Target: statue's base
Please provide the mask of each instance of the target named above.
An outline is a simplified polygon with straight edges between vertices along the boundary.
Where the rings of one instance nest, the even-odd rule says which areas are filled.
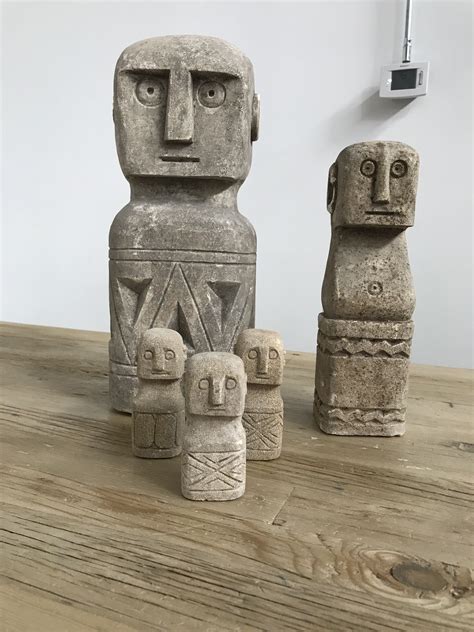
[[[328,319],[320,313],[315,386],[314,416],[320,428],[328,434],[370,436],[395,436],[404,434],[408,385],[409,356],[413,329],[413,321],[397,322],[363,321]]]
[[[110,401],[113,408],[118,411],[132,414],[133,404],[138,388],[138,379],[136,375],[136,367],[118,365],[114,362],[110,362],[109,379],[109,387]],[[124,374],[119,372],[122,366],[129,374]]]

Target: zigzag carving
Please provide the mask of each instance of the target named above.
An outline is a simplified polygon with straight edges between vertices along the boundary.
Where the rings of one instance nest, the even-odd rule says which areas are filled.
[[[251,324],[254,298],[254,266],[161,261],[110,261],[110,301],[112,340],[112,359],[126,365],[134,365],[136,361],[137,346],[140,335],[150,327],[168,327],[179,331],[190,352],[213,351],[231,351],[238,333]]]
[[[344,422],[358,422],[362,423],[377,422],[381,424],[386,424],[396,422],[405,422],[406,409],[387,409],[389,410],[377,409],[343,408],[330,406],[323,403],[316,392],[314,403],[318,413],[320,415],[327,420],[338,420]]]
[[[318,334],[318,349],[329,354],[345,357],[352,356],[396,358],[409,358],[411,345],[411,340],[386,340],[362,338],[329,337],[319,331]]]

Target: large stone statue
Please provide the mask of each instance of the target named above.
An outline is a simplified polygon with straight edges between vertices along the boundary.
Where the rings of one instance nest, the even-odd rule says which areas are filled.
[[[185,378],[186,420],[181,467],[182,494],[190,500],[208,500],[221,501],[235,499],[243,495],[245,488],[246,466],[246,437],[242,422],[246,392],[246,377],[242,360],[238,356],[227,353],[197,353],[188,362]]]
[[[190,354],[206,351],[231,351],[240,331],[254,325],[256,239],[253,227],[238,211],[236,199],[238,191],[250,168],[253,141],[258,138],[259,100],[255,93],[252,64],[236,47],[216,38],[193,36],[170,36],[149,39],[129,46],[119,58],[115,72],[114,115],[118,153],[122,170],[131,187],[131,200],[117,215],[110,229],[110,391],[113,408],[130,412],[137,384],[136,369],[138,339],[143,332],[151,327],[172,328],[180,333]]]
[[[332,232],[330,249],[322,291],[323,313],[319,317],[314,413],[321,429],[330,434],[391,436],[404,434],[410,348],[413,331],[412,314],[416,304],[404,230],[413,225],[418,175],[419,157],[414,149],[399,142],[369,142],[352,145],[342,151],[330,169],[328,188],[328,209],[331,214]]]

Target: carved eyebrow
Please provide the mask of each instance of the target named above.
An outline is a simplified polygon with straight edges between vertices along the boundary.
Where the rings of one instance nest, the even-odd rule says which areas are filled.
[[[220,79],[224,80],[229,79],[242,79],[239,75],[229,72],[216,70],[194,69],[188,69],[192,77],[203,79],[207,78],[212,79]],[[172,69],[168,68],[158,68],[136,67],[121,69],[120,73],[130,75],[151,76],[155,75],[161,77],[165,76],[168,77]]]
[[[120,70],[120,74],[131,75],[138,75],[146,77],[147,76],[157,76],[161,77],[169,75],[170,71],[169,69],[164,69],[152,68],[154,69],[137,67],[135,68],[128,68]]]

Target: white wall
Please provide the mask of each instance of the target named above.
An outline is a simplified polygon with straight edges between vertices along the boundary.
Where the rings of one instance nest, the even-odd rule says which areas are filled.
[[[174,33],[195,33],[219,36],[238,45],[254,62],[257,89],[262,97],[262,128],[260,141],[254,145],[253,169],[240,194],[240,208],[254,223],[258,236],[257,324],[262,327],[280,329],[289,349],[314,351],[317,314],[329,240],[329,216],[325,210],[326,173],[329,166],[343,146],[362,140],[381,139],[399,140],[415,146],[422,158],[415,228],[409,230],[409,245],[418,298],[413,361],[454,366],[469,366],[472,356],[471,253],[472,203],[472,2],[414,2],[414,59],[432,61],[430,95],[406,104],[377,97],[380,66],[400,59],[404,4],[402,0],[304,3],[65,3],[5,4],[3,20],[4,107],[3,112],[3,319],[13,321],[100,330],[108,330],[107,273],[107,233],[115,213],[128,201],[128,186],[120,171],[115,152],[112,118],[112,79],[116,58],[126,45],[149,36]]]

